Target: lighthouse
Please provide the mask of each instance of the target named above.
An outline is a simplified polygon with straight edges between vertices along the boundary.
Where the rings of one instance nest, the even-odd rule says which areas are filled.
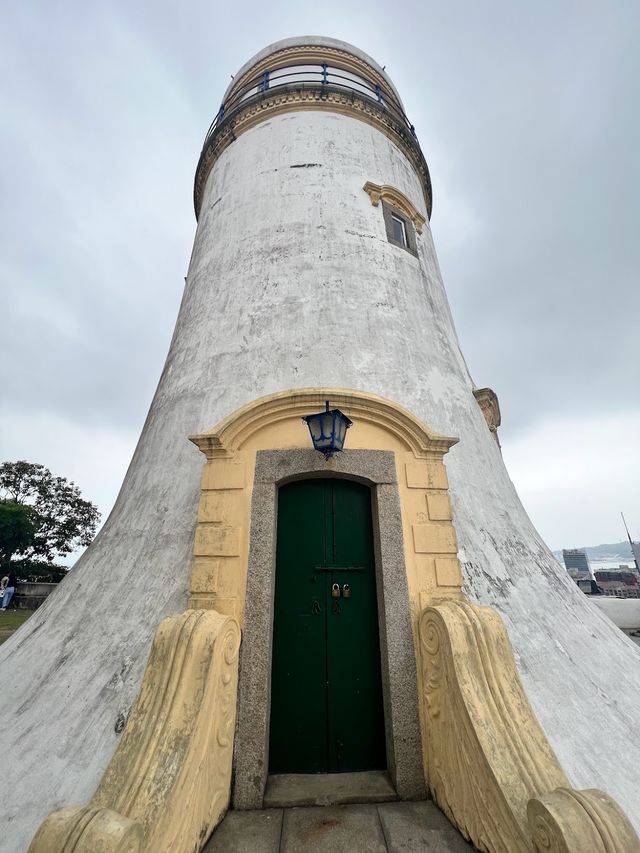
[[[399,800],[433,798],[452,823],[481,850],[499,853],[544,849],[637,851],[639,744],[629,734],[637,728],[640,653],[573,585],[532,526],[503,465],[497,433],[501,417],[497,394],[474,384],[460,349],[431,235],[432,187],[427,162],[401,97],[384,70],[359,48],[333,39],[303,36],[269,45],[236,72],[205,138],[193,182],[197,233],[173,339],[142,434],[112,513],[99,535],[60,587],[0,651],[0,712],[11,739],[4,743],[6,852],[30,851],[191,851],[201,849],[228,809],[260,809],[275,776],[383,772]]]

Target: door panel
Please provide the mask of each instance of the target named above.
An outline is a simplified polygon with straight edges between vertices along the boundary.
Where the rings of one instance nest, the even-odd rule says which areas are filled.
[[[380,769],[386,767],[370,489],[351,481],[322,479],[294,483],[280,489],[279,499],[273,651],[270,750],[271,772],[329,772]],[[351,597],[331,598],[332,584],[351,586]]]
[[[335,600],[328,615],[327,654],[329,662],[328,721],[329,749],[335,771],[378,769],[386,766],[380,667],[379,639],[371,510],[371,494],[369,489],[357,483],[337,480],[332,490],[334,526],[334,566],[353,568],[347,571],[334,571],[331,582],[339,582],[342,591],[345,583],[350,586],[352,596]]]
[[[272,677],[270,750],[270,766],[273,771],[288,772],[299,763],[305,769],[298,772],[321,772],[327,763],[327,742],[317,734],[327,730],[326,674],[326,600],[320,579],[313,573],[313,566],[323,564],[325,551],[324,512],[324,491],[308,487],[311,483],[301,482],[282,488],[279,493]]]

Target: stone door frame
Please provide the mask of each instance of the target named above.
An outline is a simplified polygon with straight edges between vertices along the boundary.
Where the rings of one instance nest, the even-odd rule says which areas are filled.
[[[268,770],[270,697],[278,490],[281,485],[294,480],[321,477],[345,478],[361,482],[371,487],[387,758],[388,771],[399,796],[404,799],[421,799],[426,796],[419,717],[415,646],[412,633],[401,510],[394,451],[348,450],[333,459],[329,468],[322,455],[310,449],[262,450],[257,452],[253,485],[243,638],[241,650],[232,798],[234,807],[240,809],[262,808]]]

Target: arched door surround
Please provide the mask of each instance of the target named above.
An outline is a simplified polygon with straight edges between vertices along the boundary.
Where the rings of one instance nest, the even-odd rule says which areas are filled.
[[[194,547],[190,607],[214,609],[237,617],[243,626],[234,766],[234,804],[236,808],[261,808],[268,770],[270,692],[278,489],[288,482],[316,477],[346,478],[365,484],[372,493],[372,521],[378,610],[385,735],[386,765],[400,797],[407,799],[425,797],[425,770],[422,761],[416,658],[419,613],[426,603],[446,597],[461,597],[461,579],[443,456],[457,440],[439,435],[392,401],[362,392],[322,388],[283,392],[251,402],[209,431],[191,438],[206,457]],[[308,432],[300,417],[321,408],[327,398],[355,422],[348,435],[348,449],[327,461],[311,448]]]

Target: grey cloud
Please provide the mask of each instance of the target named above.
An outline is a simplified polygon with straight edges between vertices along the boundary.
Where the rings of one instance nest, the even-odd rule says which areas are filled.
[[[504,415],[503,440],[514,438],[536,422],[574,412],[624,414],[638,408],[638,365],[640,170],[637,152],[640,10],[636,2],[484,3],[404,3],[400,9],[385,3],[285,3],[277,5],[149,2],[94,5],[69,2],[17,4],[5,11],[0,46],[2,163],[0,167],[0,310],[5,321],[0,345],[5,365],[2,405],[35,417],[63,416],[88,429],[97,423],[133,435],[141,426],[169,344],[195,227],[191,199],[193,174],[203,138],[230,77],[256,50],[279,38],[315,31],[354,42],[385,65],[401,94],[431,168],[434,190],[433,229],[462,347],[476,382],[496,388]]]

